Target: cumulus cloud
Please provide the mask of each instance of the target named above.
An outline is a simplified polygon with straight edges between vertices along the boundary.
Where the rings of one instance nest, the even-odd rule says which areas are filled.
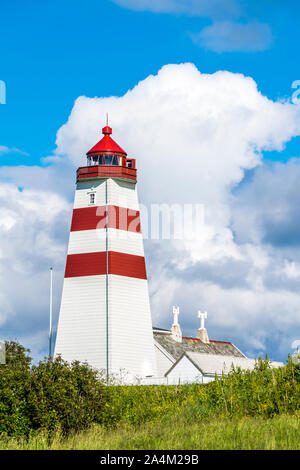
[[[58,277],[62,277],[69,226],[75,167],[85,164],[85,153],[101,136],[101,129],[108,111],[115,140],[133,157],[137,158],[140,201],[149,207],[151,203],[204,204],[204,224],[196,239],[153,241],[148,239],[145,244],[150,287],[153,321],[157,326],[168,327],[171,321],[171,306],[178,303],[181,308],[180,322],[186,335],[194,335],[198,327],[197,308],[208,310],[209,316],[207,324],[210,336],[223,340],[231,340],[252,356],[270,349],[274,359],[283,359],[294,338],[295,327],[300,326],[298,311],[300,296],[296,287],[300,274],[300,258],[298,248],[285,247],[283,241],[291,231],[297,236],[297,224],[292,224],[297,204],[297,162],[269,167],[262,161],[262,152],[269,150],[282,150],[286,142],[300,133],[300,108],[289,102],[273,102],[259,92],[256,83],[249,77],[224,71],[213,74],[201,74],[193,64],[165,65],[156,76],[149,76],[121,97],[98,98],[78,97],[68,120],[58,131],[56,152],[46,168],[5,168],[0,171],[0,179],[4,182],[0,205],[2,211],[0,237],[4,258],[0,258],[0,273],[4,282],[0,294],[7,304],[3,304],[2,323],[27,338],[43,338],[46,321],[39,323],[41,312],[47,312],[48,267],[55,261]],[[31,332],[25,335],[24,316],[19,314],[26,309]],[[19,296],[13,295],[13,286],[20,286]],[[274,209],[274,203],[280,205],[282,214]],[[284,225],[287,231],[280,234],[280,225]],[[279,184],[282,192],[275,196]],[[57,310],[60,296],[57,292]]]
[[[75,183],[74,164],[62,158],[55,157],[54,164],[44,167],[38,165],[34,166],[18,165],[20,166],[4,166],[0,167],[0,179],[2,182],[15,184],[17,188],[28,188],[45,192],[56,193],[61,195],[69,200],[72,200],[74,193]]]
[[[44,342],[40,349],[36,343],[30,343],[36,354],[44,354],[47,341],[47,333],[49,309],[49,266],[55,266],[55,306],[57,312],[63,271],[64,267],[71,206],[65,199],[57,194],[54,187],[52,193],[46,191],[29,189],[19,190],[16,184],[2,183],[0,189],[0,280],[1,284],[0,295],[0,325],[7,339],[19,340],[25,337],[44,337]]]
[[[78,97],[67,122],[57,133],[57,154],[66,155],[71,162],[78,165],[85,161],[85,153],[101,136],[101,126],[108,110],[113,130],[113,135],[133,158],[137,156],[140,168],[139,178],[144,189],[143,200],[147,202],[199,202],[207,204],[207,208],[225,202],[228,195],[228,189],[241,181],[244,170],[255,167],[260,161],[262,150],[281,150],[286,141],[299,133],[299,107],[289,103],[272,102],[258,92],[256,83],[249,77],[224,71],[213,74],[201,74],[193,64],[164,66],[156,76],[150,76],[120,98],[96,98]],[[228,218],[226,207],[220,209],[216,215],[222,222]],[[173,174],[171,184],[165,184]]]
[[[300,170],[300,161],[296,157],[285,163],[272,163],[266,164],[256,170],[249,181],[241,187],[234,199],[234,203],[232,208],[233,220],[233,226],[237,239],[240,243],[251,242],[249,243],[269,244],[287,252],[288,249],[295,255],[295,249],[300,243],[300,222],[299,218],[300,196],[299,186]]]
[[[269,25],[257,22],[241,23],[230,21],[220,21],[206,27],[196,34],[191,35],[195,43],[205,48],[218,53],[227,52],[246,52],[263,51],[269,48],[272,42],[272,34]]]
[[[110,115],[115,139],[138,161],[140,197],[144,203],[202,203],[205,209],[205,224],[197,239],[161,243],[147,242],[148,270],[151,278],[150,285],[155,323],[162,322],[166,327],[170,320],[170,305],[180,302],[186,313],[180,318],[187,330],[195,332],[197,325],[196,312],[198,307],[210,310],[211,326],[217,335],[243,342],[253,352],[266,348],[270,339],[277,335],[282,308],[288,318],[285,334],[292,333],[292,323],[297,320],[296,305],[300,299],[289,282],[281,285],[270,282],[269,272],[274,270],[274,257],[278,256],[278,276],[284,278],[287,274],[287,266],[281,254],[275,254],[264,244],[262,236],[255,235],[257,216],[246,210],[243,218],[249,217],[248,227],[244,231],[250,236],[242,238],[243,215],[237,213],[243,209],[235,201],[232,191],[238,189],[247,171],[262,167],[262,151],[282,150],[286,142],[300,133],[300,109],[289,102],[273,102],[259,92],[256,84],[251,78],[227,72],[218,72],[212,75],[202,74],[191,64],[164,66],[156,76],[150,76],[120,98],[94,98],[80,97],[76,101],[68,121],[57,133],[57,155],[62,154],[75,164],[80,164],[87,149],[99,139],[99,131],[106,112]],[[247,197],[241,198],[246,208],[251,198],[257,206],[257,187],[252,186]]]

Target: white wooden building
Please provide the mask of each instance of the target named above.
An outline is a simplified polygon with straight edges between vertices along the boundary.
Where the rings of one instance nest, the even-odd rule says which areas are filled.
[[[215,379],[215,376],[227,375],[232,369],[232,367],[244,370],[253,370],[257,360],[248,358],[231,342],[215,340],[210,339],[203,321],[207,318],[207,313],[198,312],[201,324],[195,337],[188,337],[182,336],[181,329],[178,322],[179,308],[173,307],[174,321],[170,330],[158,328],[153,328],[153,333],[157,366],[158,376],[146,378],[141,382],[144,384],[158,384],[173,385],[185,383],[206,383]],[[284,364],[280,362],[271,362],[271,367],[280,367]]]
[[[185,352],[171,367],[165,374],[167,384],[192,383],[207,383],[214,380],[216,375],[220,377],[224,374],[226,376],[234,368],[244,370],[254,370],[257,360],[243,357],[228,356],[209,354],[205,354],[197,352]],[[277,362],[272,362],[271,367],[279,367],[283,365],[283,363]]]

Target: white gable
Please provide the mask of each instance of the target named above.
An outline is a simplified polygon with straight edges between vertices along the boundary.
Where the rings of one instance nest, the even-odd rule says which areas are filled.
[[[202,383],[204,382],[203,374],[199,370],[185,354],[168,372],[166,375],[167,379],[167,383],[170,385],[175,384],[192,383],[190,382],[197,383],[195,382]]]
[[[204,354],[193,352],[187,352],[186,355],[194,364],[204,375],[213,375],[216,373],[217,375],[228,374],[233,368],[240,368],[243,370],[253,370],[257,362],[257,359],[252,359],[240,357],[218,355]],[[284,364],[280,362],[271,362],[271,367],[280,367]]]
[[[189,359],[194,363],[194,365],[206,375],[222,375],[222,373],[227,374],[232,370],[232,367],[239,368],[246,370],[253,370],[255,366],[256,362],[254,359],[251,359],[239,357],[218,355],[202,354],[192,352],[185,353]]]

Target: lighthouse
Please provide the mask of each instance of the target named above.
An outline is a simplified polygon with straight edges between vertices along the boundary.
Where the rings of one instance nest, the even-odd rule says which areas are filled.
[[[75,194],[58,326],[54,356],[60,355],[68,362],[76,360],[87,363],[98,370],[105,370],[108,375],[122,375],[124,382],[134,382],[137,378],[156,376],[156,364],[146,270],[137,191],[137,178],[136,159],[128,158],[126,152],[111,138],[112,130],[107,124],[102,130],[103,138],[87,152],[87,165],[77,169]]]

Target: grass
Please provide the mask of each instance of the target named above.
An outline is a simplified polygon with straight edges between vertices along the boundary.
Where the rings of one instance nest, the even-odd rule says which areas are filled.
[[[255,417],[247,418],[224,418],[217,417],[197,420],[193,422],[185,416],[175,414],[167,420],[149,422],[137,425],[119,425],[114,429],[108,430],[98,425],[93,426],[87,430],[64,438],[58,432],[49,440],[46,433],[40,432],[32,436],[27,440],[23,438],[1,438],[0,443],[0,449],[33,450],[116,450],[120,449],[137,450],[237,450],[300,450],[300,421],[298,415],[281,415],[270,418]]]

